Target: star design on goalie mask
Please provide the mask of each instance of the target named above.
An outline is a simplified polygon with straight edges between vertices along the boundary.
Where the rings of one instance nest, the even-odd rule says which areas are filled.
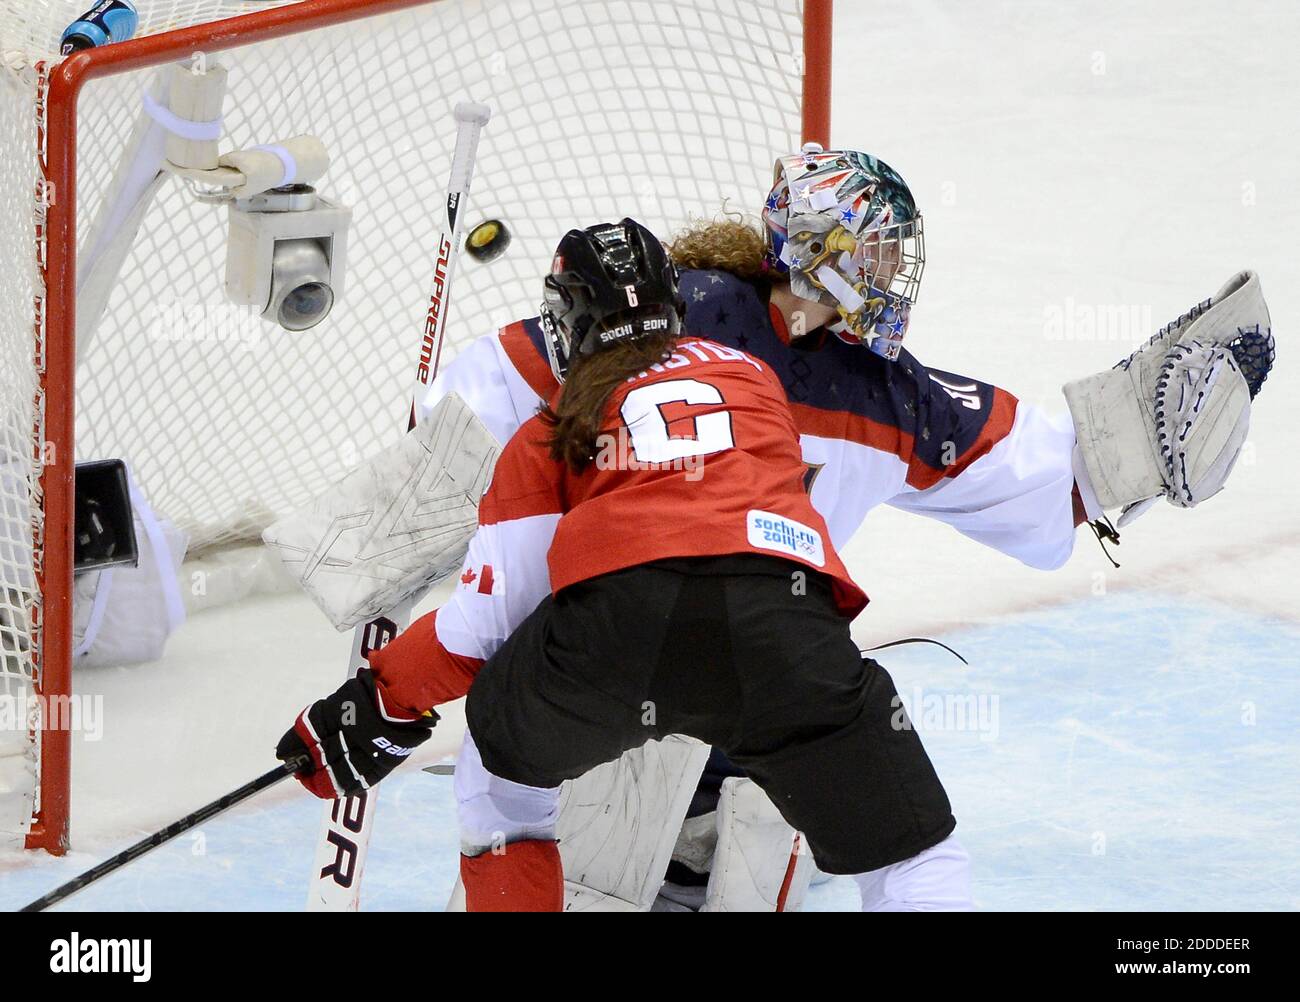
[[[852,207],[846,207],[841,213],[841,219],[843,222],[850,223],[855,219],[857,214],[853,211]]]

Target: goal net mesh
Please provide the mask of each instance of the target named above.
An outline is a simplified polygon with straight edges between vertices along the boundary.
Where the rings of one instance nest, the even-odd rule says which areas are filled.
[[[287,333],[228,303],[223,290],[227,238],[225,209],[197,201],[179,180],[170,179],[148,212],[99,325],[78,331],[76,459],[124,458],[153,507],[189,533],[191,552],[250,537],[268,520],[305,502],[401,431],[427,304],[455,129],[450,110],[458,99],[486,101],[494,113],[480,144],[468,223],[499,217],[514,235],[505,256],[484,265],[464,258],[455,278],[444,362],[469,341],[538,310],[541,276],[566,229],[631,214],[666,238],[688,221],[727,209],[753,215],[768,187],[774,158],[797,147],[800,120],[802,4],[792,0],[444,0],[419,7],[222,52],[216,57],[229,71],[223,151],[312,134],[324,141],[333,163],[318,189],[353,209],[346,288],[328,320],[306,333]],[[38,245],[37,60],[56,61],[60,34],[90,0],[0,0],[0,260],[0,695],[15,703],[33,674],[33,627],[47,598],[33,592],[33,561],[41,558],[41,408],[68,387],[41,386]],[[77,206],[80,243],[108,191],[155,68],[91,81],[78,112]],[[140,34],[152,34],[287,4],[142,0]],[[20,700],[4,725],[27,751],[0,757],[0,795],[29,788],[34,764]],[[0,826],[29,812],[28,800],[19,811],[0,811]]]

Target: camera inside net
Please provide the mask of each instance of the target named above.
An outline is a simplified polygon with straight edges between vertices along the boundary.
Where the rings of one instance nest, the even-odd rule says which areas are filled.
[[[233,302],[260,310],[262,318],[290,331],[305,331],[325,320],[342,294],[346,270],[346,252],[351,210],[324,197],[308,184],[293,184],[236,200],[229,205],[229,235],[226,280],[226,292]]]

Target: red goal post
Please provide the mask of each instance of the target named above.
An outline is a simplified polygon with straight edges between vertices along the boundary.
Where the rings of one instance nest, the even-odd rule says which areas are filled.
[[[142,35],[134,40],[81,52],[64,59],[34,60],[30,69],[35,75],[34,111],[37,125],[38,179],[34,229],[36,269],[40,276],[33,299],[36,332],[34,357],[35,391],[31,470],[32,567],[36,596],[27,610],[31,663],[29,669],[34,692],[46,700],[71,694],[72,640],[74,438],[78,423],[76,290],[79,225],[79,163],[79,144],[85,124],[78,112],[82,97],[93,82],[190,58],[195,53],[224,53],[300,36],[305,58],[310,59],[310,33],[392,14],[455,6],[455,0],[307,0]],[[766,0],[766,5],[788,9],[782,16],[803,22],[800,40],[802,81],[789,84],[800,117],[792,124],[806,140],[829,141],[832,0]],[[42,717],[38,741],[38,794],[25,844],[59,855],[68,849],[72,734],[47,712]],[[786,132],[754,137],[751,162],[736,165],[736,169],[768,176],[782,134],[797,138]],[[710,198],[715,188],[693,182],[673,191],[664,173],[651,181],[652,195],[632,185],[638,199],[682,202],[697,189]],[[714,125],[707,120],[708,111],[682,108],[676,120],[712,140]],[[734,57],[738,65],[745,62],[749,24],[735,24],[730,29],[700,28],[705,34],[737,35]],[[556,0],[556,16],[572,33],[581,22],[582,0]],[[662,4],[688,27],[713,14],[691,10],[692,3]],[[492,167],[493,148],[484,146],[486,187],[510,174],[511,164]],[[429,173],[436,186],[445,174],[445,149],[429,153]],[[422,306],[428,276],[414,282],[408,293],[417,316]],[[697,140],[693,132],[684,132],[682,141],[650,132],[649,140],[688,148]],[[783,27],[778,23],[764,41],[752,43],[779,52]],[[719,116],[730,116],[734,109],[710,90],[707,103],[718,107]],[[458,80],[447,78],[446,108],[461,95]],[[755,132],[752,121],[734,130],[729,119],[716,125],[718,132]],[[558,236],[538,223],[535,236],[538,248]],[[357,113],[358,118],[381,118],[382,101]],[[607,76],[604,70],[593,71],[592,87],[601,89]],[[467,20],[454,25],[473,41],[475,29]],[[596,203],[613,205],[614,187],[595,198]],[[691,205],[695,215],[715,211],[717,205]],[[755,88],[747,99],[761,103],[769,97]],[[444,110],[437,101],[429,101],[429,115],[441,115]],[[581,208],[556,204],[556,217]],[[95,421],[92,432],[104,436],[105,421]],[[484,292],[485,313],[498,309]],[[616,6],[637,12],[646,6],[630,3]],[[643,96],[629,96],[629,104],[640,109]],[[531,195],[531,187],[518,194],[520,205]],[[603,145],[596,135],[589,148],[599,151]],[[278,96],[266,91],[259,98],[274,102]],[[391,408],[385,402],[386,426],[391,425]],[[745,94],[728,98],[741,108]],[[656,35],[655,47],[669,58]],[[399,35],[391,48],[400,48],[404,39]],[[457,304],[463,318],[467,298]],[[519,226],[524,238],[532,235],[526,226]],[[696,0],[701,9],[718,5]],[[675,45],[671,59],[683,58]],[[407,383],[395,379],[399,394]],[[285,137],[264,136],[262,143]],[[504,127],[499,117],[491,129]],[[573,217],[566,224],[587,222]],[[635,30],[654,33],[638,24]],[[144,276],[139,288],[148,290]],[[684,64],[685,75],[695,71]],[[184,9],[184,2],[169,5]]]

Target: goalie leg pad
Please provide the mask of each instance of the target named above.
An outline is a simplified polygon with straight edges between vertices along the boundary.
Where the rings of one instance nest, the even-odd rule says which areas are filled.
[[[531,838],[543,840],[557,833],[563,862],[565,911],[632,912],[649,910],[662,884],[676,837],[709,754],[709,746],[677,734],[630,751],[562,786],[553,814],[542,816],[533,800]],[[500,803],[474,794],[492,782],[473,778],[476,767],[487,777],[475,750],[468,757],[464,749],[457,766],[457,791],[461,812],[463,849],[472,856],[493,837],[492,828],[518,824],[520,814],[526,812],[528,797],[509,809],[514,821],[504,818]],[[467,890],[463,879],[458,881],[446,910],[467,910]],[[494,783],[507,782],[492,776]]]
[[[701,912],[741,911],[800,911],[815,868],[811,854],[806,849],[803,840],[785,820],[765,793],[751,779],[731,777],[723,781],[717,812],[717,841],[705,899]]]
[[[662,884],[677,838],[709,753],[709,746],[686,736],[673,735],[648,743],[563,785],[557,829],[566,877],[566,911],[649,911]]]

